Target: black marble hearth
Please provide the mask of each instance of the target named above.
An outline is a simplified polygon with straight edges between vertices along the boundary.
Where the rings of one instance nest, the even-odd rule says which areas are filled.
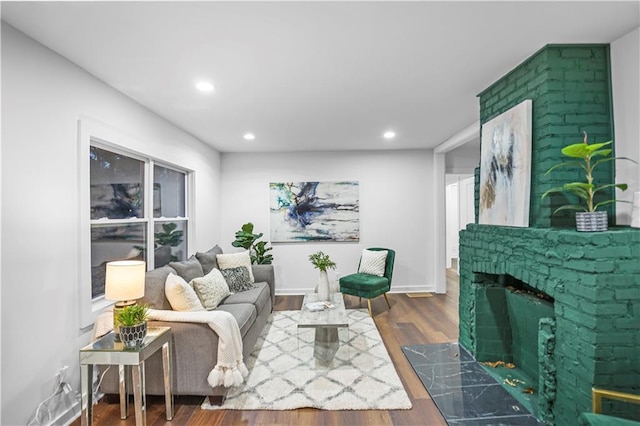
[[[403,346],[403,352],[449,425],[541,425],[539,421],[479,364],[467,350],[455,343]]]

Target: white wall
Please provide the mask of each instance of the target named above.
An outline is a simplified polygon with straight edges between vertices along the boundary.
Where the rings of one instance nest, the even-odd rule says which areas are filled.
[[[617,156],[629,157],[640,163],[640,41],[640,27],[610,44],[611,60],[615,137],[614,143]],[[634,192],[640,191],[640,166],[625,160],[618,160],[616,164],[616,183],[628,183],[629,187],[625,192],[616,189],[616,199],[631,201]],[[616,203],[616,217],[618,225],[626,225],[630,224],[631,205],[626,203]]]
[[[480,159],[479,138],[476,139],[457,148],[451,151],[446,152],[445,159],[446,174],[473,174],[475,169],[480,165]]]
[[[2,232],[1,238],[2,278],[2,413],[1,424],[26,424],[41,400],[54,391],[56,373],[63,364],[71,367],[67,376],[75,391],[79,390],[78,349],[89,342],[89,330],[80,330],[78,286],[91,284],[79,280],[79,212],[78,121],[81,116],[92,117],[136,139],[147,154],[195,170],[195,216],[199,221],[193,250],[206,250],[219,240],[219,177],[220,157],[217,152],[103,83],[63,58],[3,23],[2,28]]]
[[[308,260],[308,256],[318,250],[328,253],[337,264],[337,272],[343,276],[355,272],[362,249],[373,246],[389,247],[397,251],[391,291],[430,291],[434,289],[432,281],[434,264],[433,241],[433,213],[432,152],[428,150],[347,152],[326,153],[222,154],[222,239],[219,244],[226,252],[237,250],[231,246],[235,232],[247,221],[255,224],[254,232],[264,232],[268,241],[270,232],[269,213],[269,183],[281,181],[330,181],[359,180],[360,208],[360,239],[358,243],[330,242],[279,243],[273,245],[274,264],[276,269],[277,294],[300,294],[314,289],[318,274]]]

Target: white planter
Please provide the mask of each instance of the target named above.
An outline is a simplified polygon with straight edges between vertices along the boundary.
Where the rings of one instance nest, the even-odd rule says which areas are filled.
[[[576,212],[576,225],[577,231],[584,232],[593,232],[606,231],[608,228],[608,217],[606,211],[597,211],[593,212]]]
[[[330,293],[331,293],[329,284],[328,275],[326,271],[320,271],[317,289],[318,297],[319,301],[330,301]]]

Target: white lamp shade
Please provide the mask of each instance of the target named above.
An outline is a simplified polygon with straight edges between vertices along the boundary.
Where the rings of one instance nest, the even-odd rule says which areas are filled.
[[[145,284],[145,261],[125,260],[123,261],[115,261],[107,263],[106,268],[105,291],[105,296],[106,300],[122,301],[138,299],[144,296]]]

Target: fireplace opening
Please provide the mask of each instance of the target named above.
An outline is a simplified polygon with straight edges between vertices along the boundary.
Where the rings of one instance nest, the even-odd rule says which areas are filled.
[[[554,299],[510,275],[497,275],[476,273],[477,291],[475,309],[477,314],[475,339],[477,352],[476,358],[495,379],[499,382],[518,400],[542,420],[552,416],[556,382],[554,357],[555,341],[555,326]]]

